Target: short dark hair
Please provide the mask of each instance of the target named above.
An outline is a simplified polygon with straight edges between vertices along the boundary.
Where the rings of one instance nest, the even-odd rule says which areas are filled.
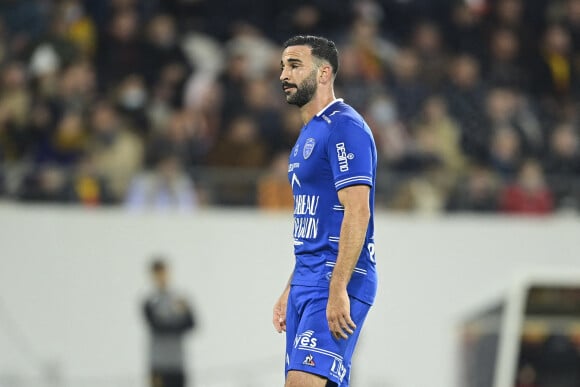
[[[150,269],[152,273],[158,273],[162,271],[166,270],[167,266],[166,259],[162,256],[154,256],[150,264]]]
[[[333,41],[323,37],[310,35],[297,35],[287,40],[283,45],[284,49],[290,46],[305,45],[310,47],[312,55],[320,59],[326,60],[331,65],[334,75],[338,72],[339,65],[338,60],[338,49]]]

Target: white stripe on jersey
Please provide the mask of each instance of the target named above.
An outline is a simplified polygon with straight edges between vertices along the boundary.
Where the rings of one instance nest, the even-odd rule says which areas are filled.
[[[361,274],[366,275],[367,273],[367,271],[368,270],[356,267],[355,267],[353,271],[358,273]],[[337,264],[335,262],[327,261],[325,265],[329,267],[333,267]]]
[[[343,185],[345,185],[349,183],[359,181],[362,183],[367,183],[371,185],[372,185],[372,178],[367,176],[355,176],[340,180],[336,182],[335,183],[335,187],[338,188]]]
[[[343,360],[343,357],[333,352],[326,350],[318,348],[312,348],[308,346],[298,346],[297,349],[320,353],[334,358],[341,361]]]

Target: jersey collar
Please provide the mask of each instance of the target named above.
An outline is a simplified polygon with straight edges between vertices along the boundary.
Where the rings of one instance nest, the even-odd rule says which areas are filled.
[[[319,117],[332,105],[337,102],[344,102],[343,98],[336,98],[328,104],[320,111],[315,115],[318,117]]]

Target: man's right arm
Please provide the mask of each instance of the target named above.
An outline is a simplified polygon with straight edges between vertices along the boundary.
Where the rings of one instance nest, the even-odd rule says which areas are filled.
[[[273,313],[273,324],[277,332],[281,333],[286,331],[286,310],[290,288],[291,280],[293,275],[291,275],[288,281],[284,290],[281,295],[278,299],[274,306]]]

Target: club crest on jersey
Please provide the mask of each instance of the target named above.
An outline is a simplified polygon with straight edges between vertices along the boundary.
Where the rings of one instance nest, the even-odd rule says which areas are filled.
[[[304,159],[308,159],[312,153],[313,150],[316,142],[314,138],[308,138],[306,141],[306,142],[303,149],[303,155]]]

